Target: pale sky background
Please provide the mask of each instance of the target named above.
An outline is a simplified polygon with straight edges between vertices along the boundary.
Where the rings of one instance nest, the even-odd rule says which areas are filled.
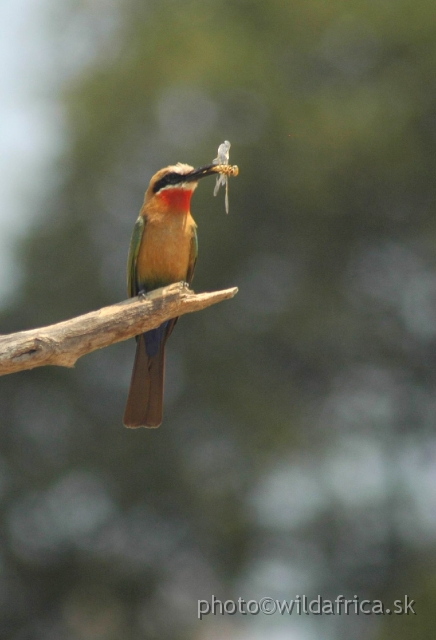
[[[20,266],[16,240],[28,229],[31,222],[42,209],[42,197],[55,187],[61,176],[61,163],[57,163],[67,144],[60,101],[60,89],[98,55],[107,58],[117,53],[116,31],[122,25],[116,0],[83,0],[79,3],[53,0],[0,0],[0,308],[8,304],[20,279]]]
[[[54,159],[61,149],[63,141],[60,110],[54,99],[55,73],[51,59],[53,52],[53,41],[48,45],[47,28],[47,12],[50,0],[1,0],[0,5],[0,235],[0,307],[4,307],[10,300],[20,278],[19,254],[16,250],[16,240],[25,232],[36,213],[40,211],[41,196],[57,178],[53,174]]]

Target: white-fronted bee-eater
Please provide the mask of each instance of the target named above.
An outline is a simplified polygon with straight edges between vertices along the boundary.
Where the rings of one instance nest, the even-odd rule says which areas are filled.
[[[198,253],[196,226],[190,212],[190,200],[200,178],[212,175],[237,175],[238,169],[225,164],[212,164],[196,169],[186,164],[178,164],[161,169],[151,179],[145,194],[143,205],[133,230],[128,258],[128,293],[130,297],[146,294],[152,290],[182,281],[191,284]],[[123,420],[126,427],[157,427],[162,423],[165,349],[165,344],[178,318],[174,318],[137,337],[136,353],[128,397]]]

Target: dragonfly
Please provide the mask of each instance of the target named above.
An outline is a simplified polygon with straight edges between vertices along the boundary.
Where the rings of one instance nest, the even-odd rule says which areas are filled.
[[[213,160],[213,164],[222,165],[229,165],[229,155],[231,144],[230,142],[226,140],[218,147],[217,157]],[[228,173],[222,173],[217,176],[216,182],[213,194],[215,197],[218,193],[221,186],[225,186],[225,208],[227,215],[229,211],[228,186]]]

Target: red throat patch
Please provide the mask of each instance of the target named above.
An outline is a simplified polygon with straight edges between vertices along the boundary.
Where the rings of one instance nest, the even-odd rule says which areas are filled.
[[[174,188],[172,189],[165,189],[161,191],[157,195],[158,197],[166,207],[173,209],[173,210],[185,212],[189,211],[190,205],[190,200],[193,193],[191,189]]]

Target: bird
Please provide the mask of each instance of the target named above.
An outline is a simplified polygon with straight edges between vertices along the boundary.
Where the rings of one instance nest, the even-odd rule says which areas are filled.
[[[144,197],[144,201],[132,233],[127,262],[127,284],[129,297],[144,295],[155,289],[179,282],[191,284],[198,254],[197,226],[190,212],[191,197],[201,178],[215,174],[237,175],[237,168],[226,165],[212,164],[195,169],[188,164],[178,163],[161,169],[152,176]],[[162,424],[165,353],[165,344],[179,318],[174,318],[164,322],[158,327],[136,337],[136,351],[128,396],[123,418],[124,425],[129,428],[145,427],[154,428]]]

